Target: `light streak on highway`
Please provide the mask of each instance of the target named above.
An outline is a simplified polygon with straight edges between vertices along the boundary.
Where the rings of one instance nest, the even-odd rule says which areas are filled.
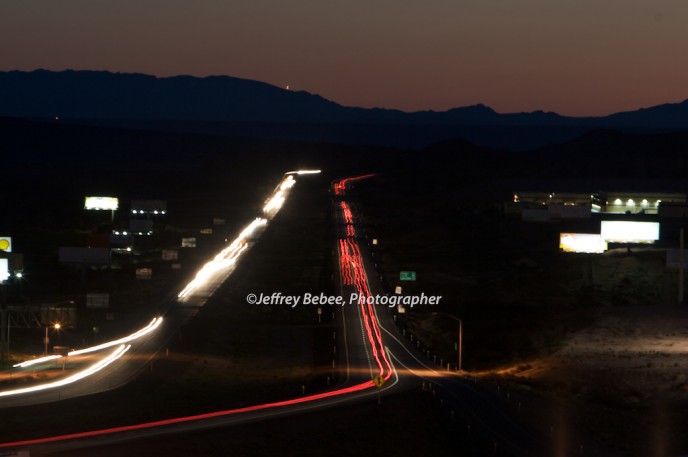
[[[339,240],[340,256],[342,267],[341,271],[345,284],[354,286],[362,298],[359,303],[368,339],[382,376],[387,380],[395,373],[388,356],[387,351],[383,344],[382,337],[372,303],[366,305],[367,299],[371,295],[363,261],[355,236],[352,215],[345,202],[342,202],[342,208],[347,210],[344,216],[347,221],[347,236]],[[93,437],[203,420],[256,411],[287,407],[316,401],[353,393],[376,387],[372,379],[358,384],[321,393],[288,400],[202,414],[98,430],[0,444],[0,448],[5,448],[44,444],[76,439]],[[228,248],[219,254],[212,262],[222,263],[229,259],[236,260],[246,247],[245,239],[256,227],[250,224]],[[101,369],[122,355],[130,346],[121,346],[112,355],[83,372]],[[271,200],[293,186],[293,178],[289,176],[277,188]],[[334,185],[338,195],[343,195],[348,181],[365,178],[374,175],[367,175],[363,177],[347,178]],[[197,286],[187,291],[194,281],[202,276],[205,267],[182,293],[186,291],[186,295]],[[252,224],[266,224],[266,219],[257,219]],[[75,377],[73,377],[51,384],[63,383]]]
[[[224,278],[219,274],[236,263],[239,258],[248,248],[248,239],[255,235],[256,231],[267,224],[267,218],[257,218],[244,228],[232,243],[215,256],[212,260],[204,265],[191,282],[178,294],[178,298],[183,299],[191,295],[201,287],[206,285],[210,282],[221,283]],[[162,322],[162,317],[156,317],[145,327],[128,336],[94,346],[69,352],[66,356],[75,356],[100,351],[115,346],[131,342],[156,330]],[[293,171],[279,183],[268,202],[270,216],[274,216],[281,207],[286,197],[286,193],[293,187],[296,181],[291,174],[312,174],[320,171],[311,170]],[[53,361],[64,357],[60,355],[53,355],[30,360],[14,365],[14,368],[24,368]],[[13,395],[51,388],[56,383],[45,383],[27,389],[0,391],[0,396],[5,396],[14,391]],[[81,376],[70,382],[73,382],[85,376]],[[87,372],[86,376],[93,372]]]
[[[48,362],[63,357],[60,355],[50,355],[52,356],[47,356],[35,359],[30,360],[13,365],[14,368],[23,368],[42,363]]]
[[[292,175],[289,175],[283,179],[271,197],[267,201],[263,208],[263,212],[268,215],[273,216],[282,206],[286,199],[287,193],[294,185],[295,181]]]
[[[67,354],[69,356],[74,356],[99,351],[111,347],[131,342],[154,331],[161,325],[163,318],[161,317],[155,317],[148,325],[128,336],[91,347],[72,351]]]
[[[246,226],[238,236],[233,240],[231,244],[219,253],[209,262],[204,265],[198,272],[193,280],[178,294],[178,298],[184,298],[200,287],[215,279],[217,273],[235,264],[238,259],[248,248],[247,239],[254,235],[257,229],[266,225],[268,220],[262,218],[257,218]]]
[[[317,174],[321,173],[321,170],[298,170],[294,171],[290,171],[284,174],[286,175],[290,175],[294,174],[299,175],[313,174]]]
[[[352,212],[347,202],[341,201],[340,206],[346,229],[346,237],[339,240],[340,265],[343,284],[354,286],[359,294],[359,304],[367,336],[371,346],[373,355],[380,371],[379,375],[388,379],[392,374],[392,368],[383,344],[382,336],[375,312],[373,303],[368,303],[367,298],[371,296],[362,256],[356,239]],[[343,179],[334,184],[335,195],[344,196],[347,186],[351,182],[375,176],[372,174]]]
[[[373,173],[365,175],[343,179],[338,182],[334,184],[335,195],[339,196],[343,196],[346,190],[346,186],[352,181],[362,180],[368,178],[375,176]]]
[[[381,333],[374,310],[374,304],[367,303],[367,299],[371,294],[367,282],[367,277],[362,262],[362,258],[357,243],[351,237],[340,241],[340,254],[348,263],[346,270],[343,270],[345,281],[354,286],[360,296],[359,303],[366,333],[372,349],[373,355],[380,370],[379,374],[387,379],[391,376],[391,365],[389,361],[386,357]]]
[[[220,284],[226,277],[219,276],[221,272],[234,265],[242,254],[248,249],[248,239],[254,235],[258,228],[265,226],[270,218],[274,217],[284,204],[289,191],[297,183],[292,175],[313,174],[320,173],[320,170],[294,170],[286,173],[264,205],[263,212],[267,218],[257,218],[242,230],[229,246],[216,255],[214,259],[204,265],[194,278],[178,295],[178,299],[185,299],[200,288],[210,283]]]
[[[72,351],[67,354],[69,356],[75,356],[98,351],[119,345],[131,342],[141,337],[150,333],[158,328],[162,322],[163,318],[161,317],[156,317],[146,326],[128,336],[87,348]],[[55,360],[61,358],[61,355],[52,355],[26,361],[12,366],[16,368],[25,368],[30,366]]]
[[[89,367],[70,376],[60,380],[29,387],[4,391],[0,392],[0,397],[4,397],[41,391],[64,386],[70,384],[87,377],[103,369],[118,359],[128,351],[131,345],[121,345],[108,356]]]
[[[339,206],[342,210],[341,217],[346,226],[346,233],[338,241],[342,284],[354,288],[360,297],[358,310],[362,320],[361,327],[365,327],[363,340],[369,342],[381,375],[387,380],[394,376],[393,382],[388,382],[381,388],[379,382],[370,380],[346,387],[312,395],[282,401],[188,416],[62,435],[0,443],[0,449],[12,448],[19,449],[68,441],[132,432],[130,436],[114,437],[114,441],[156,436],[167,433],[178,433],[208,427],[216,427],[281,415],[303,412],[346,402],[384,391],[396,385],[399,380],[399,374],[389,360],[393,358],[406,370],[400,371],[425,379],[448,378],[453,387],[460,386],[462,390],[468,390],[470,395],[464,397],[461,391],[449,392],[459,405],[471,414],[472,420],[476,420],[502,442],[509,444],[512,449],[523,450],[510,432],[514,429],[514,422],[488,400],[480,400],[476,390],[451,380],[452,374],[439,372],[427,366],[405,348],[403,343],[378,322],[376,309],[372,301],[368,303],[371,294],[362,254],[357,239],[354,220],[350,207],[342,200]],[[383,345],[381,329],[409,354],[411,362],[407,367]],[[343,179],[332,185],[336,196],[344,197],[347,190],[347,183],[372,176],[367,175]],[[93,443],[67,443],[64,448],[74,448],[101,445],[106,441],[97,441]],[[361,375],[370,374],[370,363],[353,369]],[[293,184],[282,187],[283,182],[276,189],[274,193],[287,191]],[[492,422],[485,418],[495,420],[498,427],[509,427],[491,431]],[[206,420],[219,419],[210,423],[195,425],[189,423]],[[174,426],[166,430],[144,431],[152,428]],[[229,418],[242,414],[249,415],[235,420]],[[537,455],[525,451],[514,455]],[[465,398],[477,400],[466,405]],[[127,352],[129,346],[115,350]],[[375,387],[377,392],[362,392]],[[487,407],[488,413],[479,416]],[[235,258],[230,252],[226,258]],[[109,357],[121,357],[114,353]],[[347,380],[344,385],[349,383],[347,367]],[[420,368],[413,368],[416,362]],[[96,364],[92,368],[101,369]]]
[[[288,400],[245,407],[202,414],[175,418],[151,422],[76,433],[0,444],[0,448],[18,447],[50,443],[81,438],[86,438],[151,428],[182,423],[216,418],[250,412],[296,405],[316,401],[365,390],[375,386],[372,380],[352,386],[336,390]]]

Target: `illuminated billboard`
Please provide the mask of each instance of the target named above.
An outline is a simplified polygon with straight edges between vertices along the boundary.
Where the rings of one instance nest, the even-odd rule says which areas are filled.
[[[9,277],[9,270],[8,259],[0,259],[0,282],[2,282],[6,281]]]
[[[602,253],[606,251],[608,247],[607,242],[603,240],[600,234],[574,233],[560,233],[560,248],[563,252],[580,253]]]
[[[601,221],[601,238],[608,242],[623,243],[653,243],[659,239],[659,222],[653,222],[617,221]]]
[[[0,236],[0,251],[8,252],[12,252],[12,241],[11,237]]]
[[[105,197],[91,196],[85,198],[85,209],[90,210],[110,210],[114,211],[118,209],[119,205],[118,198],[112,197]]]

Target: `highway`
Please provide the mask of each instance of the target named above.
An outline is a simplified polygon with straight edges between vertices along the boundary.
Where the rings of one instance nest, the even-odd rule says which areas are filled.
[[[446,368],[434,364],[417,348],[416,343],[407,338],[396,326],[393,315],[398,311],[385,306],[374,306],[368,311],[376,325],[376,330],[384,344],[384,351],[390,354],[390,358],[395,365],[400,379],[392,391],[401,389],[416,388],[422,380],[428,388],[441,392],[447,403],[447,408],[453,411],[455,418],[472,425],[474,432],[482,435],[481,440],[494,445],[508,456],[531,457],[549,455],[545,442],[528,428],[511,412],[506,410],[496,395],[477,388],[474,381]],[[386,294],[377,278],[369,237],[360,229],[355,205],[347,201],[347,186],[370,175],[345,179],[334,184],[335,193],[340,198],[341,217],[338,221],[340,241],[340,263],[345,285],[353,275],[355,284],[361,283],[359,276],[364,276],[364,284],[365,294],[382,296]],[[343,317],[350,321],[354,319],[349,313]],[[352,265],[347,272],[347,263]],[[380,367],[380,362],[373,357]]]
[[[374,308],[366,306],[347,306],[340,309],[347,315],[343,325],[346,344],[347,363],[343,370],[346,374],[344,381],[331,391],[279,402],[141,424],[136,424],[110,429],[85,431],[67,435],[4,443],[0,443],[0,448],[27,449],[33,452],[44,453],[63,452],[72,449],[104,445],[133,439],[216,427],[256,420],[262,418],[281,416],[358,401],[392,388],[399,382],[384,347]],[[236,253],[246,250],[242,235],[203,267],[192,281],[179,293],[176,306],[171,306],[165,314],[165,323],[174,330],[195,313],[186,310],[197,310],[230,273],[217,266],[231,260],[230,267],[236,262]],[[350,280],[343,281],[343,286],[358,293],[368,293],[367,279],[361,256],[356,253],[357,246],[350,228],[349,246],[352,250],[348,257],[352,267]],[[285,201],[286,193],[293,185],[293,177],[289,173],[266,202],[263,210],[266,216],[273,217]],[[383,376],[384,384],[381,388],[375,387],[372,378],[376,376]],[[91,378],[93,384],[98,385],[106,374],[101,372]],[[151,332],[160,338],[167,332]],[[375,362],[375,366],[369,364],[371,355]],[[258,226],[264,225],[263,221],[253,222]],[[176,321],[173,326],[167,323],[171,320]]]
[[[543,444],[515,418],[498,405],[494,396],[474,387],[471,381],[426,362],[424,356],[395,327],[393,311],[367,302],[366,297],[384,294],[376,276],[372,256],[354,206],[349,199],[349,189],[352,183],[373,175],[341,179],[333,183],[336,235],[340,274],[340,292],[347,301],[352,292],[363,298],[358,304],[341,306],[337,312],[340,325],[338,341],[343,353],[339,370],[343,375],[339,384],[329,391],[278,402],[108,429],[76,432],[72,434],[0,444],[0,449],[26,449],[36,453],[60,453],[75,449],[106,445],[131,440],[219,427],[306,412],[319,408],[327,408],[405,389],[416,389],[422,381],[444,392],[456,417],[474,425],[481,435],[497,445],[509,455],[524,456],[546,455]],[[160,331],[152,332],[128,350],[152,355],[185,322],[195,314],[204,302],[227,277],[238,257],[250,248],[250,237],[240,236],[202,269],[199,273],[179,294],[176,304],[168,309]],[[112,368],[93,374],[85,388],[104,388],[110,375],[123,384],[141,368],[122,369],[122,362],[116,362]],[[288,191],[293,185],[286,176],[266,203],[263,216],[271,218],[285,201]],[[146,365],[144,360],[128,356],[134,362]],[[256,219],[254,229],[266,225]],[[227,268],[216,268],[219,264],[228,262]],[[374,378],[382,387],[375,387]]]
[[[74,350],[64,356],[39,357],[15,365],[13,369],[3,373],[6,377],[29,370],[41,369],[62,364],[67,367],[63,375],[50,381],[0,390],[0,408],[23,406],[59,401],[115,389],[133,380],[148,364],[182,326],[196,315],[207,300],[224,281],[232,274],[239,259],[249,251],[268,223],[279,211],[296,181],[294,176],[305,175],[319,172],[319,170],[288,171],[265,201],[261,215],[246,225],[237,237],[201,268],[190,282],[172,299],[163,306],[162,316],[154,316],[133,333],[96,346]]]

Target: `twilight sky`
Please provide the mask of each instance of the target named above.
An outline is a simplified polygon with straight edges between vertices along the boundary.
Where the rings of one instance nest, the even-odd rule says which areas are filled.
[[[238,76],[316,93],[344,105],[396,108],[405,110],[444,109],[483,102],[501,113],[541,109],[571,115],[596,115],[688,99],[688,0],[5,0],[0,1],[0,70],[85,69],[148,73],[160,76],[181,74]]]

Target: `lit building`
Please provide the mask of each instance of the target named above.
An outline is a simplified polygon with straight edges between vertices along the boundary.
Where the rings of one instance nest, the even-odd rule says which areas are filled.
[[[605,204],[603,210],[605,213],[628,214],[658,214],[661,203],[685,203],[687,201],[687,195],[682,193],[661,193],[647,192],[643,193],[637,192],[608,192],[605,196]]]

